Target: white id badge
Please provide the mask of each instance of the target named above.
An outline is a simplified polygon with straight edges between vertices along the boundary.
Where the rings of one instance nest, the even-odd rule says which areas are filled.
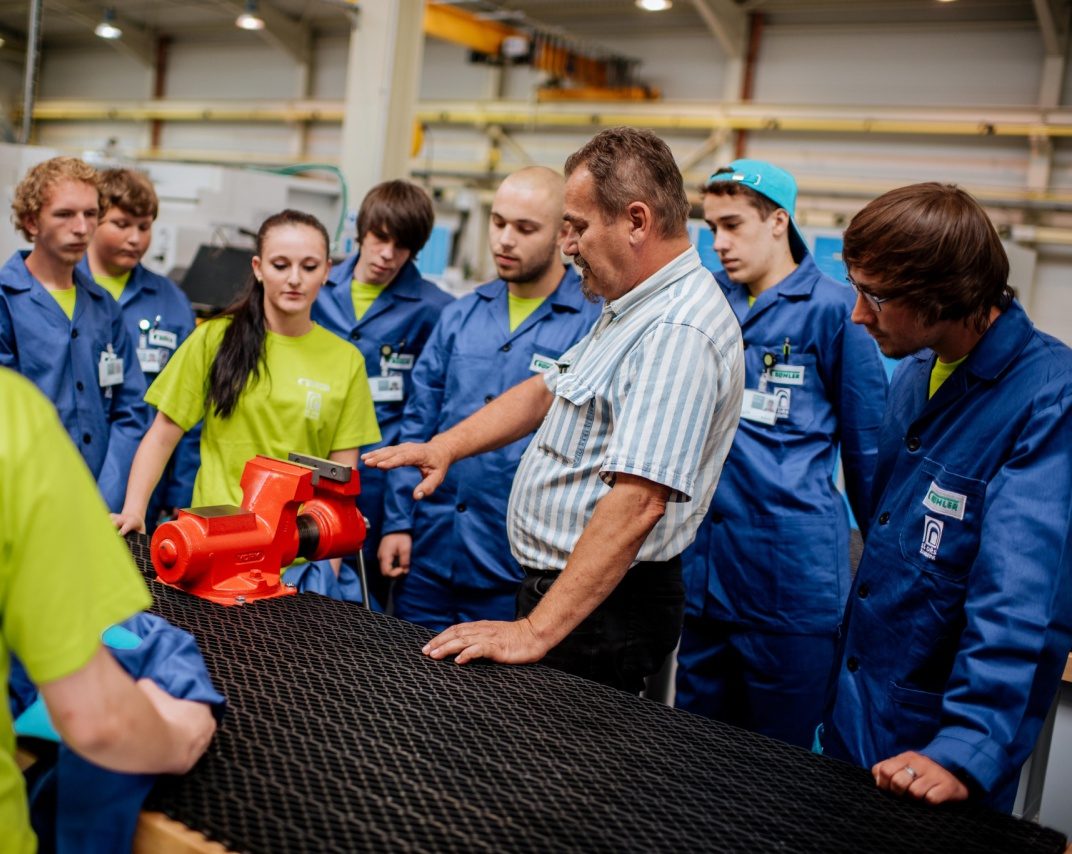
[[[777,419],[778,402],[776,396],[752,389],[745,389],[742,400],[741,417],[747,420],[770,425],[774,425]]]
[[[530,372],[538,373],[542,374],[556,366],[556,362],[554,358],[535,353],[534,352],[529,365]]]
[[[412,354],[392,353],[386,360],[386,370],[412,370],[416,357]]]
[[[109,350],[101,352],[98,368],[99,385],[103,388],[108,388],[122,383],[124,378],[124,369],[123,360],[111,352],[109,344]]]
[[[769,373],[769,382],[785,385],[802,386],[804,383],[805,367],[801,365],[779,364],[775,364],[771,369]]]
[[[401,402],[404,398],[404,386],[403,377],[396,375],[368,377],[373,402]]]
[[[148,332],[148,342],[150,346],[159,347],[163,347],[172,350],[176,349],[178,343],[176,334],[170,331],[154,328]]]
[[[164,363],[161,350],[157,348],[137,348],[136,352],[140,367],[143,373],[158,373],[162,370]]]

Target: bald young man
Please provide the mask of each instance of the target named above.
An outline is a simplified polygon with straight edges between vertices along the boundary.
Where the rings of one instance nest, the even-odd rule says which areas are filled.
[[[507,177],[496,192],[489,221],[489,244],[499,277],[445,309],[413,372],[413,388],[405,410],[400,441],[423,442],[457,424],[506,390],[544,370],[587,331],[599,315],[600,305],[583,297],[578,276],[563,264],[561,253],[564,178],[545,167],[529,167]],[[416,503],[412,493],[419,478],[411,468],[389,472],[384,535],[379,551],[382,574],[401,578],[395,589],[394,615],[439,631],[459,622],[480,619],[507,620],[514,618],[516,592],[524,572],[510,553],[506,529],[507,502],[515,470],[532,434],[528,434],[494,451],[464,460],[452,468],[443,485],[428,499]]]

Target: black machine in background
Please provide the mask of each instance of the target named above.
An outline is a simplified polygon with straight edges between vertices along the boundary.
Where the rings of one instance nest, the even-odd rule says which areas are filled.
[[[234,607],[222,607],[152,581],[153,611],[196,636],[217,688],[228,697],[228,712],[208,753],[188,776],[160,778],[146,805],[239,852],[459,851],[547,851],[892,852],[1064,852],[1066,839],[1055,831],[966,803],[934,807],[897,799],[876,789],[868,771],[537,665],[513,667],[433,661],[419,653],[432,632],[358,606],[309,593]],[[154,576],[144,535],[130,538],[131,549],[147,580]]]
[[[199,316],[213,316],[230,304],[246,283],[251,273],[251,261],[255,254],[253,249],[228,246],[215,246],[204,244],[199,247],[195,257],[183,276],[180,285]]]

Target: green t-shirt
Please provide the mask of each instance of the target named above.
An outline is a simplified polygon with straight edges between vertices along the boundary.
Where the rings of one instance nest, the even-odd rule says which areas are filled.
[[[377,443],[380,437],[363,358],[358,349],[317,325],[306,335],[291,338],[268,331],[259,380],[246,385],[232,414],[224,420],[205,404],[209,373],[230,318],[221,318],[202,323],[173,355],[144,398],[187,431],[204,419],[200,444],[201,464],[194,483],[193,505],[241,504],[241,475],[246,462],[258,454],[285,459],[290,451],[326,458],[332,452]]]
[[[100,645],[100,635],[107,627],[147,608],[152,600],[122,540],[117,535],[93,479],[50,404],[30,382],[8,370],[0,369],[0,685],[7,685],[10,653],[18,655],[34,683],[45,683],[71,675],[87,663]],[[7,701],[0,703],[0,852],[30,852],[36,848],[29,822],[23,777],[14,759],[15,739]]]
[[[96,283],[106,290],[117,302],[120,298],[124,289],[131,276],[131,271],[128,271],[119,276],[111,276],[94,274],[93,277]]]
[[[523,298],[508,292],[509,320],[509,327],[511,332],[515,331],[524,321],[529,316],[543,303],[547,297]]]
[[[929,386],[929,398],[933,396],[941,386],[966,359],[967,355],[960,359],[950,363],[944,362],[936,358],[930,377]]]
[[[76,305],[78,287],[72,287],[66,289],[58,290],[46,289],[53,297],[67,316],[69,320],[73,320],[73,316]]]
[[[351,280],[351,295],[356,320],[360,320],[368,310],[379,295],[383,292],[387,285],[378,285],[361,282],[355,278]]]

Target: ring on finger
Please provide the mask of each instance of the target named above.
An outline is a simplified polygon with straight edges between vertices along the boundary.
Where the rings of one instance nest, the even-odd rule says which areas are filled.
[[[909,765],[905,765],[901,770],[908,774],[911,780],[914,781],[918,778],[919,774],[916,770]]]

